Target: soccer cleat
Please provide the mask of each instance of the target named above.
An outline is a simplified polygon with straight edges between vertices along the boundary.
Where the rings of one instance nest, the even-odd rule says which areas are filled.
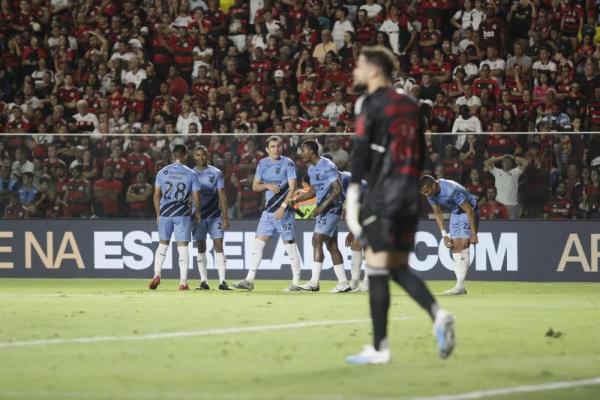
[[[454,319],[446,310],[439,310],[436,316],[433,326],[433,333],[437,342],[438,350],[438,354],[441,359],[444,359],[450,356],[455,346]]]
[[[302,291],[301,287],[292,283],[288,288],[283,289],[283,292],[297,292]]]
[[[351,291],[354,291],[359,288],[360,284],[360,281],[358,280],[352,280],[351,279],[350,284]]]
[[[361,353],[349,356],[346,358],[346,362],[350,364],[358,365],[377,364],[388,364],[391,360],[391,353],[389,348],[382,349],[378,351],[371,345],[365,345]]]
[[[320,287],[318,282],[314,282],[310,281],[300,286],[300,289],[304,291],[317,292],[321,291],[320,290]]]
[[[149,289],[154,290],[159,286],[160,282],[160,276],[155,276],[148,285]]]
[[[331,293],[343,293],[351,291],[351,286],[347,283],[349,282],[339,282],[331,291]]]
[[[185,290],[189,290],[189,288],[188,284],[180,284],[179,286],[179,290],[181,291]]]
[[[451,296],[458,295],[466,295],[467,293],[466,289],[464,287],[462,288],[455,287],[453,288],[452,288],[443,292],[443,295]]]
[[[198,287],[195,288],[195,290],[210,290],[210,288],[206,281],[201,281]]]
[[[218,289],[224,291],[232,291],[233,289],[228,285],[226,281],[224,281],[219,284]]]
[[[242,289],[246,290],[251,291],[254,289],[254,283],[250,281],[246,280],[241,280],[243,281],[238,282],[233,285],[235,289]]]

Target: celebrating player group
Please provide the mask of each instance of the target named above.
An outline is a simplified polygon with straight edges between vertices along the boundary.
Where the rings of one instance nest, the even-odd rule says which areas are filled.
[[[409,253],[413,250],[421,195],[427,196],[446,245],[454,253],[456,286],[444,293],[448,295],[466,295],[465,281],[470,260],[469,247],[477,243],[478,208],[475,198],[458,183],[421,174],[425,148],[423,132],[425,128],[418,103],[413,98],[392,86],[395,56],[385,47],[363,47],[353,73],[355,91],[364,93],[357,103],[356,131],[350,172],[340,172],[332,161],[320,155],[318,141],[306,140],[300,146],[300,155],[308,167],[309,190],[297,196],[297,175],[294,161],[282,155],[282,140],[275,135],[266,140],[267,157],[259,161],[252,187],[253,191],[265,193],[265,204],[258,225],[246,278],[232,286],[238,289],[252,291],[266,243],[275,234],[279,234],[290,261],[292,276],[291,283],[283,290],[316,292],[320,290],[320,277],[324,259],[324,246],[329,252],[338,282],[332,292],[364,291],[367,286],[359,281],[364,248],[374,340],[360,352],[345,359],[352,364],[384,364],[392,359],[387,337],[388,310],[390,305],[389,279],[403,288],[430,316],[439,356],[446,359],[453,351],[455,343],[454,317],[440,306],[422,279],[413,273],[408,266]],[[232,290],[225,280],[226,262],[223,250],[224,230],[228,229],[227,203],[223,190],[223,172],[207,164],[208,154],[206,147],[200,146],[194,150],[195,170],[184,166],[187,154],[186,146],[176,145],[173,154],[174,162],[157,173],[154,201],[158,222],[160,241],[155,256],[155,274],[149,286],[153,290],[159,285],[162,266],[172,234],[177,244],[181,280],[179,290],[187,290],[188,244],[192,237],[197,244],[201,291],[209,288],[206,269],[206,238],[208,233],[214,243],[220,290]],[[316,218],[312,240],[313,254],[311,279],[303,285],[300,281],[300,261],[295,236],[294,204],[313,198],[318,202],[311,214]],[[352,248],[352,275],[348,282],[338,242],[338,224],[344,213],[350,233],[345,243]],[[451,209],[449,233],[445,230],[441,207]]]

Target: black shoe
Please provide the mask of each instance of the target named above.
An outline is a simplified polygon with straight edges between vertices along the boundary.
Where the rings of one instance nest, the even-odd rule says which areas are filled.
[[[234,290],[226,283],[228,282],[224,281],[220,283],[218,289],[219,287],[219,290],[229,291]]]
[[[200,284],[195,290],[210,290],[210,289],[206,281],[202,281]]]

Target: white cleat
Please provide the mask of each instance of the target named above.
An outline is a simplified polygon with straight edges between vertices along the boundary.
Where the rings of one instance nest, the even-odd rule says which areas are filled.
[[[443,292],[443,295],[450,296],[462,295],[466,295],[467,293],[466,289],[464,287],[460,288],[459,287],[456,287],[452,288]]]
[[[439,310],[436,316],[433,326],[433,334],[437,343],[439,357],[443,359],[448,358],[451,354],[455,346],[454,319],[446,310]]]
[[[342,293],[351,291],[351,286],[347,283],[349,282],[339,282],[331,291],[331,293]]]
[[[363,280],[363,281],[357,288],[352,290],[352,292],[367,292],[369,291],[368,280]]]
[[[380,364],[388,364],[391,360],[391,353],[389,348],[382,349],[378,351],[371,345],[365,345],[362,352],[358,354],[347,356],[346,361],[347,363],[355,365]]]
[[[303,285],[299,286],[302,291],[317,292],[321,291],[320,290],[319,282],[315,282],[309,281]]]
[[[351,279],[350,284],[351,291],[354,291],[359,288],[360,284],[360,281],[358,280],[352,280]]]

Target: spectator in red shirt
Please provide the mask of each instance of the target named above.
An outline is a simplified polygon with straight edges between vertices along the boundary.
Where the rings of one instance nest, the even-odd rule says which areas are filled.
[[[63,212],[63,216],[68,217],[89,217],[91,214],[91,208],[90,208],[92,196],[90,183],[82,177],[82,167],[78,162],[70,167],[70,171],[72,178],[68,180],[64,197],[64,201],[66,205]]]
[[[497,192],[495,187],[491,187],[487,189],[486,195],[486,200],[480,204],[480,217],[483,219],[509,219],[509,214],[507,208],[501,203],[496,200]]]
[[[128,205],[128,217],[133,218],[147,218],[151,216],[150,198],[152,197],[153,191],[152,185],[148,183],[145,171],[139,171],[135,177],[135,182],[128,188],[126,196],[126,202]]]
[[[114,170],[112,166],[106,166],[103,171],[102,179],[100,179],[94,183],[93,192],[93,202],[94,214],[103,218],[116,218],[120,216],[119,199],[123,189],[123,184],[118,180],[113,178]]]
[[[117,143],[111,145],[111,157],[104,161],[103,166],[105,168],[109,166],[113,168],[114,172],[114,177],[122,182],[125,177],[127,173],[129,168],[129,164],[127,160],[122,157],[123,150],[121,144]]]
[[[139,172],[144,172],[152,174],[152,171],[154,171],[154,163],[152,159],[148,154],[143,152],[142,144],[140,139],[134,138],[131,142],[132,151],[127,157],[128,167],[128,171],[130,176],[130,180],[133,184],[133,182],[137,181],[137,176]]]
[[[557,187],[554,195],[546,204],[544,208],[544,219],[557,220],[566,220],[575,218],[575,206],[572,201],[566,195],[566,183],[560,182]]]

